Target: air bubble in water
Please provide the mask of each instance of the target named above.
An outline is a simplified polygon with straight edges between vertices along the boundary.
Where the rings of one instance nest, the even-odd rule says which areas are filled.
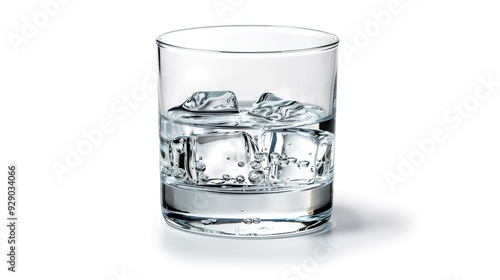
[[[228,174],[224,174],[223,173],[222,178],[224,181],[229,181],[231,178],[232,177]]]
[[[256,161],[251,161],[250,163],[250,167],[253,169],[260,169],[262,166],[260,162]]]
[[[206,169],[206,165],[202,162],[197,162],[195,165],[195,169],[200,172],[204,172]]]
[[[184,179],[186,175],[186,171],[184,169],[180,168],[176,168],[173,173],[173,174],[175,178],[181,180],[179,179]]]
[[[175,148],[175,151],[180,154],[184,153],[184,139],[182,138],[178,139],[177,139],[173,141],[172,140],[172,144]]]
[[[264,175],[262,171],[255,170],[251,170],[248,176],[249,181],[253,184],[257,184],[261,183],[264,177]]]
[[[244,221],[245,224],[252,224],[253,223],[253,219],[251,218],[245,218]]]
[[[251,221],[255,224],[256,224],[260,223],[261,219],[259,218],[255,218]]]
[[[243,162],[238,162],[238,166],[240,167],[244,167],[245,163]]]
[[[206,174],[202,173],[199,175],[199,179],[203,182],[208,182],[209,180],[209,178]]]
[[[236,182],[241,183],[243,183],[245,181],[245,177],[241,175],[238,175],[236,178]]]

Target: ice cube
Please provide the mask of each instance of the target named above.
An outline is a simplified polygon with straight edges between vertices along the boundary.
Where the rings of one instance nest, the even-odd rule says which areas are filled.
[[[248,133],[244,132],[217,132],[201,135],[191,136],[189,140],[187,149],[189,150],[188,161],[188,172],[191,179],[199,183],[206,184],[245,184],[249,181],[245,180],[251,170],[250,162],[254,160],[254,155],[257,150],[256,144]]]
[[[278,97],[272,93],[263,93],[260,97],[251,107],[249,111],[250,115],[259,117],[264,118],[268,120],[275,121],[293,121],[306,119],[309,116],[308,111],[300,102],[292,100],[286,100]]]
[[[161,153],[162,157],[161,159],[164,164],[171,167],[184,170],[187,168],[187,155],[188,155],[187,151],[188,137],[180,137],[170,141],[162,140],[162,148]]]
[[[171,166],[170,163],[169,159],[170,153],[170,141],[168,141],[162,138],[160,138],[160,160],[162,164],[167,166]]]
[[[229,91],[203,91],[201,92],[196,92],[193,94],[183,103],[181,107],[187,111],[203,113],[214,113],[218,112],[233,113],[238,113],[238,102],[236,96],[233,92]]]
[[[253,139],[248,133],[239,131],[235,132],[213,132],[205,134],[179,137],[169,141],[161,140],[161,152],[162,174],[163,178],[167,180],[178,182],[182,181],[187,184],[219,185],[226,184],[246,185],[249,181],[247,179],[252,168],[250,163],[254,160],[254,155],[257,150],[257,146]]]
[[[334,137],[333,135],[330,137],[325,137],[320,139],[320,141],[316,158],[316,172],[317,180],[327,180],[333,176],[334,162]]]
[[[301,184],[308,184],[312,183],[316,180],[325,180],[333,173],[333,134],[319,130],[294,128],[288,129],[265,131],[259,138],[259,149],[268,151],[269,155],[269,161],[265,161],[263,165],[266,176],[272,182],[289,182]],[[311,165],[314,168],[306,168]]]

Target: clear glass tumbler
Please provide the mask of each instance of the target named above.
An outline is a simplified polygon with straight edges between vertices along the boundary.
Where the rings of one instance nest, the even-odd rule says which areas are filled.
[[[334,135],[336,103],[337,50],[339,40],[335,35],[311,29],[279,26],[216,26],[179,30],[162,34],[157,39],[159,62],[159,115],[161,199],[162,212],[167,223],[177,228],[205,234],[244,237],[262,237],[287,236],[315,231],[326,225],[332,213],[333,197]]]

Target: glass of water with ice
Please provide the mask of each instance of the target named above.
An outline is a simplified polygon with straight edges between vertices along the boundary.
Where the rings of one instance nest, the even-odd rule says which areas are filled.
[[[287,236],[316,231],[326,226],[332,213],[336,99],[337,59],[338,38],[333,34],[309,29],[279,26],[216,26],[179,30],[162,34],[157,39],[159,62],[159,111],[161,206],[163,216],[167,223],[177,228],[210,235],[245,237],[264,237]]]

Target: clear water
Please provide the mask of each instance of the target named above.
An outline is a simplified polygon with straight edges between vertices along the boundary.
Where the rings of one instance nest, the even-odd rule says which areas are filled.
[[[322,108],[280,98],[271,93],[264,93],[254,102],[238,102],[236,95],[230,91],[196,92],[181,105],[168,111],[165,116],[160,116],[160,166],[163,214],[168,223],[181,228],[212,234],[243,236],[270,236],[295,233],[319,227],[325,223],[331,215],[334,147],[334,118],[327,115]]]

